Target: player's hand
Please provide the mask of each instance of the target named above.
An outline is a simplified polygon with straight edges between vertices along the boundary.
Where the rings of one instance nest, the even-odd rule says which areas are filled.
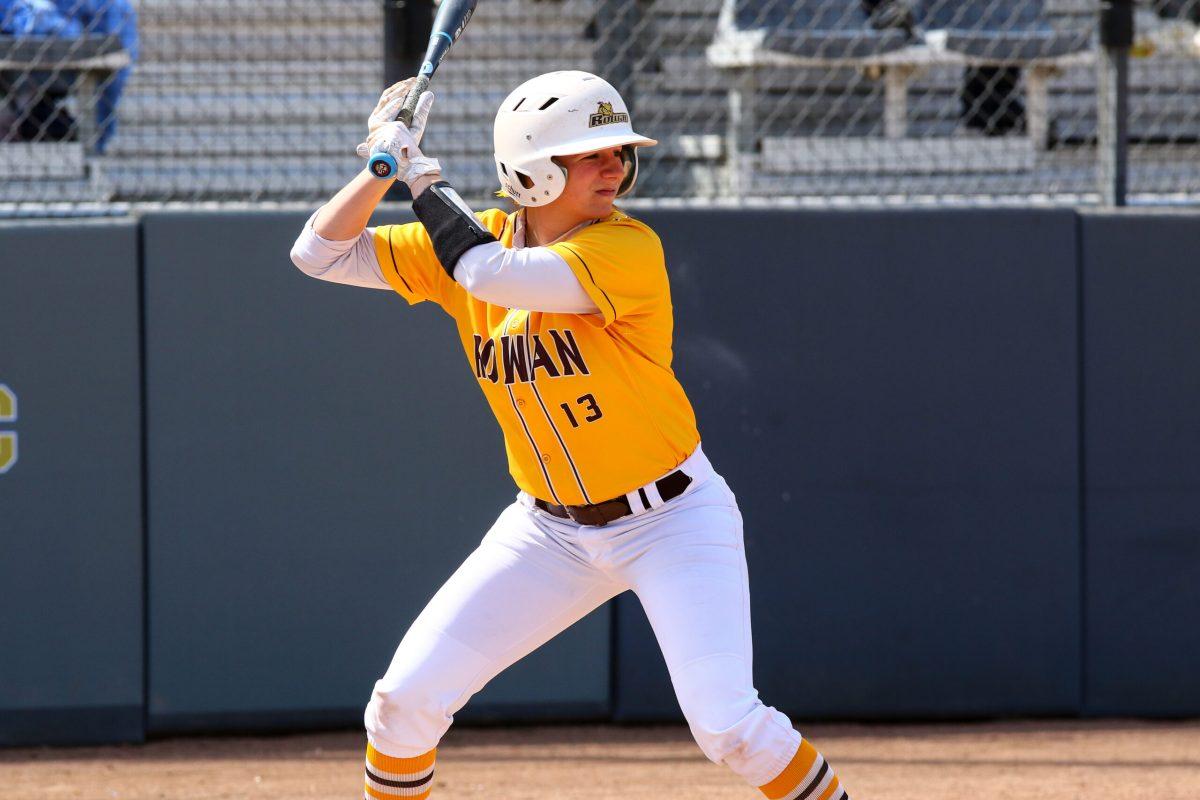
[[[368,130],[367,141],[385,124],[394,121],[416,79],[412,77],[398,82],[384,90],[374,110],[368,118]]]
[[[408,95],[408,89],[416,79],[411,78],[394,85],[384,92],[375,111],[368,120],[368,138],[356,147],[356,151],[359,156],[365,158],[369,157],[384,128],[394,123],[396,116]],[[434,98],[434,93],[426,91],[419,99],[413,117],[412,123],[407,129],[414,145],[420,145]]]
[[[393,122],[382,127],[375,137],[369,155],[386,152],[396,161],[395,178],[402,180],[412,186],[415,179],[425,175],[440,174],[440,163],[435,159],[424,156],[409,129],[399,122]]]
[[[374,153],[387,152],[395,160],[397,169],[395,177],[411,185],[413,180],[423,175],[441,173],[438,160],[425,157],[419,147],[434,98],[433,92],[424,92],[418,101],[410,127],[393,120],[380,126],[357,150],[362,157],[369,157]]]

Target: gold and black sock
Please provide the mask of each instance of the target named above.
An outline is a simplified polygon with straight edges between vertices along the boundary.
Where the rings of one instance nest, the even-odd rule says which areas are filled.
[[[825,759],[806,739],[802,739],[800,746],[791,761],[778,776],[768,783],[759,787],[768,800],[849,800],[847,793],[840,785],[839,779]]]
[[[366,754],[364,800],[423,800],[429,796],[433,783],[434,765],[436,757],[436,748],[416,757],[404,758],[388,756],[376,750],[372,744],[368,743]]]

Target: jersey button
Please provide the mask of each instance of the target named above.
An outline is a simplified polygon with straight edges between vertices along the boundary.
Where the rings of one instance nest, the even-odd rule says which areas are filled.
[[[542,454],[541,455],[541,459],[544,463],[548,463],[552,460],[551,459],[550,455],[544,453]]]
[[[523,408],[527,402],[523,399],[519,399],[515,402],[517,402],[517,406]]]

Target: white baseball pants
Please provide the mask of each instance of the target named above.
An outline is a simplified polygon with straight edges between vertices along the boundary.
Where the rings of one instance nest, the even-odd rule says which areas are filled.
[[[698,448],[680,468],[694,479],[684,494],[659,507],[600,527],[578,525],[542,512],[524,492],[500,516],[479,546],[429,602],[402,640],[384,677],[377,682],[364,717],[369,740],[379,752],[406,759],[434,749],[460,708],[494,676],[615,595],[631,589],[642,603],[664,655],[678,699],[697,743],[710,760],[727,765],[754,787],[764,785],[780,774],[797,753],[801,738],[784,714],[761,703],[752,681],[752,648],[748,585],[741,516],[732,493]]]

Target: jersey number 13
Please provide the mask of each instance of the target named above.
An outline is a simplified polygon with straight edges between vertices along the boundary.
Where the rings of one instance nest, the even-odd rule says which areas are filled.
[[[603,413],[598,405],[594,396],[590,393],[577,398],[575,402],[587,412],[582,421],[589,423],[594,422],[602,418]],[[560,404],[568,420],[573,428],[578,428],[580,424],[572,410],[569,404],[564,402]]]

